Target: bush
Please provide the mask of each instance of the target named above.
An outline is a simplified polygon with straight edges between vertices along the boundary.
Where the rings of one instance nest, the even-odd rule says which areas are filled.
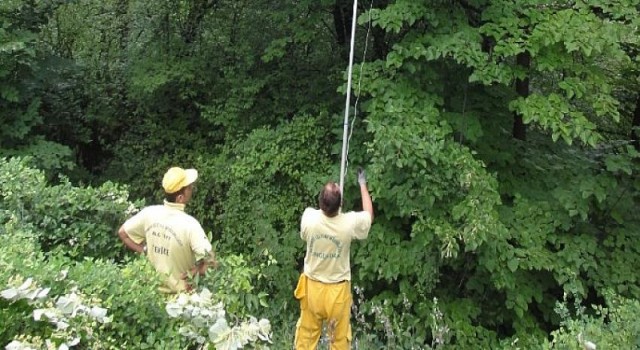
[[[556,307],[556,311],[563,319],[560,329],[551,333],[553,339],[545,345],[544,349],[568,349],[572,350],[613,349],[640,349],[640,322],[637,317],[640,312],[640,300],[622,297],[609,290],[604,293],[605,305],[593,305],[589,308],[583,306],[579,297],[565,297],[563,302],[559,302]],[[573,304],[569,301],[573,299]]]
[[[189,336],[189,329],[216,335],[208,341],[212,344],[238,344],[248,344],[261,349],[270,338],[270,322],[265,319],[258,320],[248,314],[260,312],[259,307],[266,305],[266,294],[255,292],[253,285],[261,270],[249,266],[242,256],[229,255],[221,259],[220,267],[198,280],[198,292],[191,297],[185,295],[167,296],[157,291],[162,279],[144,257],[137,256],[119,265],[111,261],[88,257],[76,262],[60,252],[45,255],[40,250],[37,238],[40,234],[31,227],[19,223],[14,219],[9,219],[0,230],[0,315],[3,323],[0,329],[0,345],[7,345],[8,349],[45,348],[51,344],[58,346],[76,346],[89,349],[188,349],[204,343],[204,338]],[[205,328],[189,313],[195,303],[179,303],[186,298],[192,301],[208,301],[197,310],[214,310],[217,317]],[[219,333],[211,333],[212,326],[216,327]],[[209,294],[208,289],[216,291],[215,295]],[[177,313],[176,305],[182,305]]]
[[[7,291],[9,295],[28,279],[32,282],[26,288],[32,291],[36,288],[50,289],[43,300],[32,300],[0,298],[0,311],[4,325],[0,329],[0,344],[7,344],[17,338],[35,344],[44,339],[56,340],[58,345],[70,339],[61,337],[58,324],[34,320],[34,311],[41,309],[55,310],[60,298],[77,300],[78,305],[104,308],[110,322],[97,324],[94,318],[81,317],[68,323],[73,327],[67,333],[81,336],[80,343],[90,349],[155,348],[184,348],[190,343],[178,335],[176,322],[168,317],[165,311],[166,296],[157,291],[160,279],[144,258],[128,261],[122,266],[100,259],[87,258],[77,263],[60,253],[45,255],[39,251],[35,233],[11,220],[4,224],[0,239],[0,289]]]
[[[11,217],[17,218],[22,225],[31,225],[36,229],[47,233],[37,237],[44,252],[59,250],[65,255],[79,259],[85,257],[97,257],[121,259],[125,251],[115,232],[119,226],[125,219],[139,208],[142,203],[135,203],[128,201],[128,192],[124,187],[108,182],[96,188],[90,187],[75,187],[65,178],[61,178],[59,184],[53,186],[47,182],[43,172],[29,167],[29,159],[11,158],[13,159],[0,159],[0,222],[5,222]]]

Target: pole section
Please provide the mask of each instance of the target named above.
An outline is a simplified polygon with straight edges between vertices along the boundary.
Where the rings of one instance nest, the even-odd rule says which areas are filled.
[[[354,55],[355,37],[357,14],[357,0],[354,0],[353,7],[353,11],[351,31],[350,51],[349,60],[348,71],[347,94],[345,108],[343,131],[342,157],[341,161],[340,178],[340,191],[342,195],[343,193],[345,172],[346,170],[347,146],[348,140],[348,127],[349,113],[352,77],[352,71]]]

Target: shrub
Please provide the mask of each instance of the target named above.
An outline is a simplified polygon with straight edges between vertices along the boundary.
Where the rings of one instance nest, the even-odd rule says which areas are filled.
[[[11,220],[4,224],[0,237],[0,289],[8,292],[4,295],[11,296],[12,290],[17,290],[27,280],[34,281],[24,288],[32,291],[36,288],[48,289],[47,299],[29,302],[23,298],[12,300],[0,297],[0,314],[4,323],[0,330],[0,344],[7,344],[16,338],[28,343],[38,344],[47,340],[60,342],[73,341],[59,334],[58,325],[44,322],[45,318],[38,317],[41,321],[35,319],[37,309],[44,309],[49,311],[38,311],[39,315],[56,314],[55,308],[61,299],[76,300],[81,304],[105,308],[110,323],[96,323],[94,318],[79,318],[73,320],[74,334],[81,334],[80,344],[92,349],[153,348],[185,348],[190,342],[178,335],[176,322],[168,317],[164,309],[167,298],[157,290],[160,279],[145,259],[127,260],[122,266],[102,259],[87,258],[81,261],[74,261],[59,253],[51,253],[46,256],[40,251],[34,232]]]
[[[29,167],[29,159],[11,158],[0,161],[0,219],[3,223],[11,217],[16,217],[22,225],[32,225],[36,229],[47,234],[38,235],[38,239],[44,251],[60,250],[64,255],[79,259],[85,257],[122,258],[125,251],[115,232],[120,224],[142,204],[128,201],[128,192],[124,187],[108,182],[96,188],[74,186],[65,178],[61,178],[59,185],[48,184],[43,172]]]
[[[605,305],[592,305],[589,309],[583,305],[579,297],[565,295],[564,300],[556,304],[556,311],[562,318],[561,327],[551,333],[552,339],[545,344],[545,349],[568,349],[572,350],[613,349],[640,349],[640,322],[637,317],[640,312],[640,300],[622,297],[609,290],[604,293]]]
[[[258,312],[260,306],[266,305],[266,294],[254,291],[255,280],[259,278],[260,270],[249,266],[242,256],[229,255],[220,259],[220,267],[198,280],[198,293],[188,296],[189,300],[207,301],[198,310],[216,311],[215,322],[206,325],[196,322],[189,311],[193,311],[191,303],[180,303],[186,295],[168,296],[157,291],[162,279],[144,257],[126,258],[120,265],[109,260],[87,257],[79,261],[67,257],[59,251],[46,254],[41,253],[37,238],[47,233],[37,233],[32,226],[17,223],[14,217],[5,222],[0,233],[0,314],[3,324],[0,328],[0,345],[10,345],[10,349],[43,349],[53,344],[56,348],[75,345],[92,349],[183,349],[198,346],[200,338],[189,336],[189,328],[211,335],[208,342],[232,347],[238,344],[263,348],[270,338],[270,322],[264,318],[259,320],[248,314]],[[215,295],[208,293],[209,289],[216,291]],[[181,305],[179,313],[174,305]],[[200,297],[208,294],[209,298]]]

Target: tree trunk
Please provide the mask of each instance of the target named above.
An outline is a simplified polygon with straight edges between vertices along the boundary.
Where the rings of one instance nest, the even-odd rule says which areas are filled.
[[[336,42],[341,48],[341,55],[346,61],[348,58],[350,37],[352,20],[351,20],[353,13],[351,4],[347,1],[341,0],[336,0],[333,9],[334,26],[336,34]]]
[[[335,0],[333,8],[334,27],[336,35],[336,42],[341,48],[343,58],[347,61],[350,47],[350,42],[353,13],[353,2],[346,0]],[[390,50],[386,38],[386,34],[385,30],[373,25],[370,30],[372,39],[373,51],[373,60],[384,59]],[[387,7],[389,2],[388,0],[373,0],[372,9],[383,9]],[[364,12],[369,10],[369,6],[360,7],[360,11]],[[364,40],[361,36],[358,40]]]
[[[523,122],[521,115],[514,111],[514,117],[512,135],[515,138],[521,140],[526,140],[526,128]],[[525,98],[529,96],[529,80],[528,76],[523,79],[516,79],[516,91],[520,97],[524,97]],[[524,52],[517,55],[516,60],[518,65],[528,70],[530,66],[531,61],[531,57],[529,52]]]
[[[390,50],[387,40],[385,30],[377,26],[371,26],[371,33],[373,44],[373,56],[372,61],[381,59],[385,59]],[[385,9],[388,5],[388,0],[380,0],[378,1],[374,1],[373,6],[376,9]]]

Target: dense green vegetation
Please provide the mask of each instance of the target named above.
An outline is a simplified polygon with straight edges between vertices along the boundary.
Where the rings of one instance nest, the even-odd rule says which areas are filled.
[[[640,0],[560,1],[515,0],[372,0],[360,2],[356,42],[348,173],[345,185],[345,209],[359,209],[354,165],[366,167],[377,217],[369,239],[352,247],[354,298],[354,348],[583,349],[591,342],[602,348],[640,348],[640,215],[640,61]],[[305,250],[297,232],[302,209],[315,204],[317,191],[327,179],[338,180],[352,5],[348,0],[252,1],[202,0],[2,0],[0,8],[0,290],[14,290],[32,277],[31,292],[50,288],[50,298],[76,292],[88,303],[107,308],[110,322],[76,318],[71,327],[82,340],[75,348],[197,348],[197,340],[180,336],[183,323],[165,312],[167,300],[155,291],[155,279],[143,260],[126,251],[114,233],[121,222],[141,206],[161,201],[160,175],[171,165],[198,168],[201,177],[189,212],[200,220],[214,242],[222,264],[217,272],[197,282],[225,304],[230,323],[239,323],[251,315],[270,320],[274,350],[290,346],[299,307],[292,294]],[[32,318],[48,301],[0,299],[0,347],[16,339],[65,341],[53,325]]]

